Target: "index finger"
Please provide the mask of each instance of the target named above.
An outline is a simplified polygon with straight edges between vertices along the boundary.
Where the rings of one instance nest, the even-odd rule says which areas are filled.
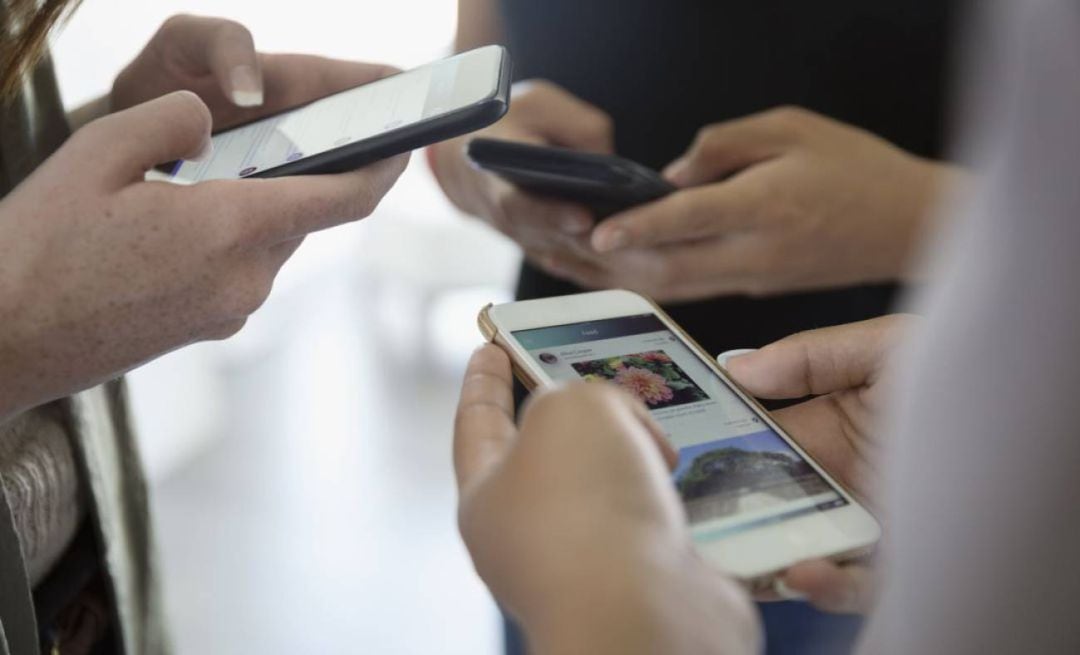
[[[482,477],[501,459],[517,432],[514,420],[513,380],[509,358],[499,347],[490,344],[482,347],[472,356],[465,375],[454,425],[454,463],[459,493]]]
[[[602,253],[632,248],[646,248],[696,240],[750,227],[761,204],[757,183],[751,179],[739,177],[725,182],[678,191],[661,199],[610,217],[600,223],[593,232],[591,239],[594,249]]]

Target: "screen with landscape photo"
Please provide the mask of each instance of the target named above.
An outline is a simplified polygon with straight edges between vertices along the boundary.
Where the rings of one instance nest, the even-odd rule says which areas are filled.
[[[697,538],[712,539],[783,520],[844,505],[848,502],[797,451],[775,431],[655,315],[647,314],[513,332],[515,337],[553,380],[581,380],[614,383],[643,401],[680,456],[673,476]]]
[[[791,501],[830,493],[831,489],[822,477],[781,438],[772,429],[760,432],[706,443],[682,449],[679,454],[679,462],[673,476],[692,523],[748,512],[766,511]]]

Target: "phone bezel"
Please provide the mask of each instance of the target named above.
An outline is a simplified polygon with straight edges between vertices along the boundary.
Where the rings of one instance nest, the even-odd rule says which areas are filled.
[[[478,137],[470,140],[466,146],[466,156],[473,167],[497,176],[514,185],[533,193],[584,204],[594,210],[601,218],[638,205],[654,201],[674,192],[676,188],[656,172],[636,162],[614,155],[578,151],[565,148]]]
[[[499,44],[480,47],[417,67],[436,65],[457,58],[487,56],[498,57],[499,65],[494,87],[479,99],[439,115],[421,119],[369,137],[256,172],[247,176],[228,179],[262,179],[297,175],[338,173],[351,171],[380,160],[463,135],[494,123],[505,114],[509,107],[512,66],[508,50]],[[331,94],[318,99],[215,132],[214,137],[264,120],[299,111],[316,102],[376,82],[382,82],[413,72],[414,68]],[[152,170],[147,178],[181,184],[199,183],[175,178],[161,170]]]
[[[765,409],[726,374],[718,364],[655,303],[637,294],[623,290],[610,290],[490,306],[482,310],[479,322],[485,337],[509,353],[516,373],[528,387],[547,387],[556,385],[511,334],[515,331],[562,325],[652,312],[738,396],[770,427],[774,430],[848,501],[847,505],[762,526],[711,540],[702,540],[708,526],[691,526],[699,552],[706,560],[754,586],[769,586],[775,574],[800,561],[821,558],[841,561],[867,554],[881,538],[882,527],[851,491],[841,484],[776,423]]]

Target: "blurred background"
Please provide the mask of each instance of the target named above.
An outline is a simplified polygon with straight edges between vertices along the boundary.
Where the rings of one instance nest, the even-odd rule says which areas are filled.
[[[162,358],[130,376],[135,417],[151,479],[167,598],[178,653],[495,653],[500,645],[497,615],[457,536],[450,444],[453,409],[464,362],[480,340],[474,320],[483,303],[508,300],[518,261],[517,249],[490,230],[455,213],[436,186],[419,152],[400,181],[371,219],[310,237],[284,270],[268,302],[233,340],[189,348]],[[56,38],[53,50],[65,102],[71,107],[107,92],[116,73],[135,55],[167,16],[183,12],[234,18],[250,28],[260,50],[303,52],[410,67],[449,54],[455,26],[455,0],[306,0],[301,4],[247,0],[87,0]]]

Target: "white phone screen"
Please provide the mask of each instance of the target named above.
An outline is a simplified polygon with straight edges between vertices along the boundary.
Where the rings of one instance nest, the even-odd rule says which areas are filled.
[[[848,504],[846,499],[744,401],[653,313],[518,331],[512,335],[554,381],[583,380],[610,380],[644,401],[680,455],[673,479],[682,497],[696,538],[709,540],[815,512],[825,511]]]
[[[429,64],[321,99],[293,110],[213,135],[213,154],[205,161],[176,161],[166,170],[153,171],[151,178],[185,184],[208,180],[241,178],[428,119],[433,119],[485,99],[493,93],[498,82],[501,59],[498,48],[489,46]]]

